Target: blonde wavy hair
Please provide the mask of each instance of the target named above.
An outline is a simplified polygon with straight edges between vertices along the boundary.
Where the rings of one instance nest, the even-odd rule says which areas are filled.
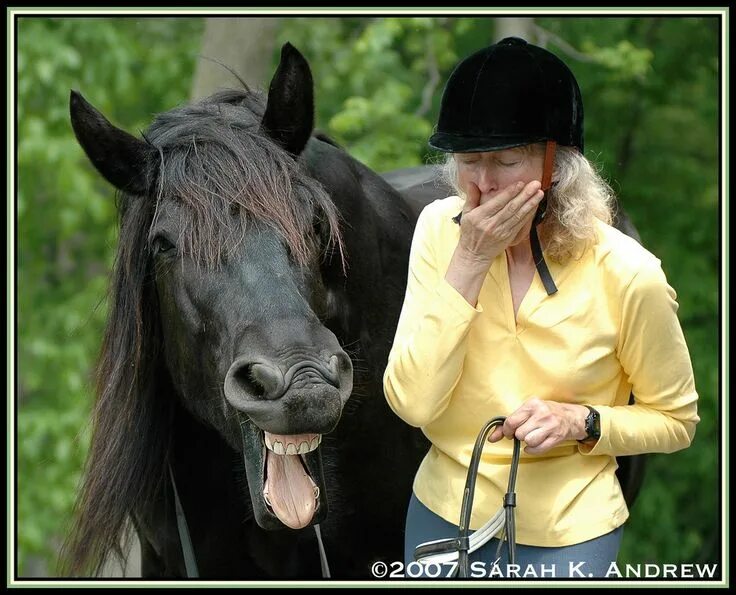
[[[579,257],[587,247],[596,243],[597,239],[595,228],[596,219],[611,226],[616,205],[615,193],[589,160],[572,147],[558,146],[555,155],[552,178],[554,185],[548,193],[547,214],[543,223],[538,229],[547,256],[557,262],[564,264],[574,257]],[[442,180],[453,188],[458,195],[465,200],[465,194],[458,184],[457,165],[452,153],[448,153],[444,163],[439,164]],[[544,152],[545,144],[536,144],[522,147],[527,150]]]

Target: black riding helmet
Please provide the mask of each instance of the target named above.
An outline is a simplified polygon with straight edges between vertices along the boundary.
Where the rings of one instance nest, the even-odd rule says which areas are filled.
[[[437,150],[455,153],[495,151],[540,142],[547,142],[542,189],[546,191],[550,186],[555,145],[571,146],[583,153],[583,106],[581,94],[575,77],[567,66],[551,52],[516,37],[509,37],[471,55],[458,64],[451,74],[443,92],[437,130],[429,139],[429,145]],[[556,288],[543,259],[535,226],[543,219],[546,207],[546,196],[538,207],[530,235],[535,262],[548,294],[556,292]],[[454,219],[459,223],[460,215]]]

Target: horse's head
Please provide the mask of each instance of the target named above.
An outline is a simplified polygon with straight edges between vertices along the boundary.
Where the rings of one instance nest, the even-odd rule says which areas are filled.
[[[266,100],[251,92],[222,92],[206,100],[159,115],[141,140],[117,128],[74,91],[71,97],[71,119],[78,140],[99,172],[122,192],[119,261],[135,263],[151,281],[152,311],[141,315],[156,317],[141,324],[158,326],[162,352],[172,382],[183,405],[203,423],[215,429],[235,449],[243,452],[254,514],[264,528],[302,527],[319,521],[327,511],[319,446],[322,435],[335,429],[352,389],[352,364],[335,337],[323,324],[329,305],[320,267],[326,260],[342,257],[337,211],[323,188],[305,173],[297,160],[313,130],[312,78],[306,60],[287,43]]]

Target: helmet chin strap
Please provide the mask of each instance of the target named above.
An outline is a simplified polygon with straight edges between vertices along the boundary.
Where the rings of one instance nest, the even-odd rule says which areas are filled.
[[[546,146],[541,189],[545,192],[545,196],[540,203],[534,217],[530,232],[530,240],[533,257],[538,272],[548,295],[551,295],[557,292],[557,288],[551,275],[544,259],[537,231],[537,227],[545,217],[547,205],[547,193],[551,186],[552,171],[556,146],[556,142],[552,140],[547,140]]]

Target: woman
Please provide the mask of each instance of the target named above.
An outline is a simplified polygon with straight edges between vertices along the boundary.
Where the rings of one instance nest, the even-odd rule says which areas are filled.
[[[507,38],[466,58],[454,69],[443,94],[438,126],[429,145],[450,154],[447,168],[459,194],[428,205],[419,217],[413,239],[406,296],[384,379],[385,396],[394,412],[411,425],[420,427],[433,444],[417,472],[406,524],[406,564],[420,543],[456,536],[464,486],[474,441],[487,419],[505,415],[505,423],[492,432],[481,459],[470,528],[475,531],[500,507],[506,489],[513,443],[514,436],[525,443],[517,477],[516,536],[517,569],[502,569],[502,576],[569,577],[604,576],[617,555],[628,510],[615,474],[616,456],[679,450],[690,445],[698,421],[697,398],[689,354],[676,313],[675,291],[668,285],[657,258],[611,226],[612,192],[583,156],[583,107],[576,78],[557,56],[517,38]],[[498,540],[494,539],[471,556],[477,576],[493,576]],[[632,390],[637,404],[627,404]]]

